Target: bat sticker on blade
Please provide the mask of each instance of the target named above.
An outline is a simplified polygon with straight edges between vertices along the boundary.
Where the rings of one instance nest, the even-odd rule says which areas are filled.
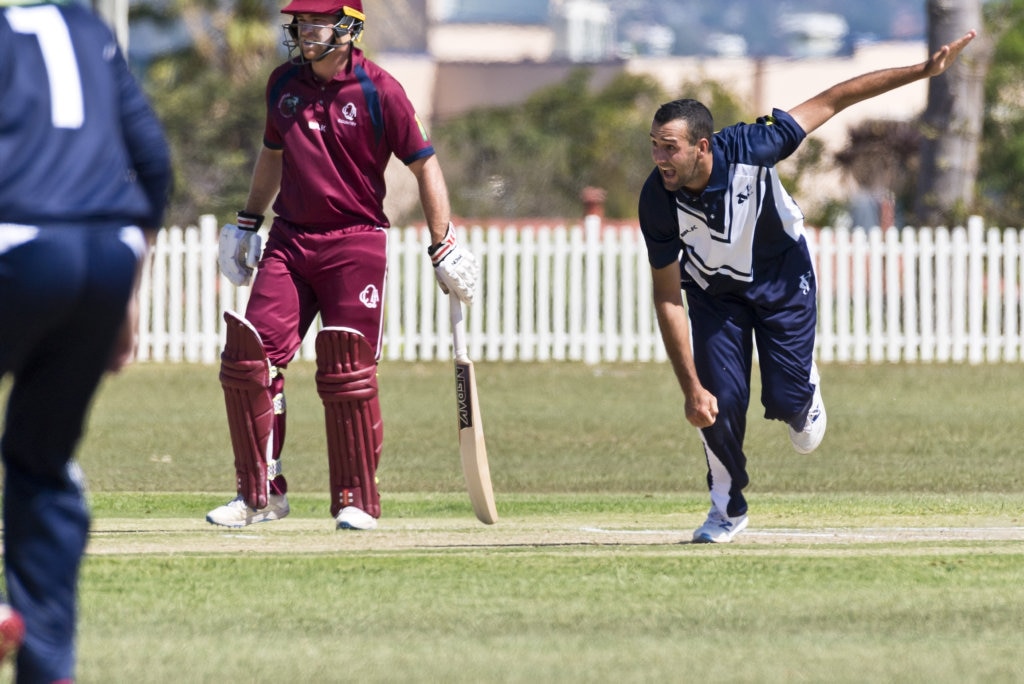
[[[459,447],[462,467],[470,499],[477,518],[485,524],[494,524],[498,519],[490,476],[486,447],[477,394],[474,365],[468,356],[465,338],[465,327],[460,300],[451,292],[450,297],[453,346],[455,361],[456,395]]]
[[[464,364],[456,362],[455,368],[456,378],[456,396],[459,430],[461,430],[473,427],[473,418],[470,405],[473,397],[473,389],[470,385],[470,375],[469,368]]]

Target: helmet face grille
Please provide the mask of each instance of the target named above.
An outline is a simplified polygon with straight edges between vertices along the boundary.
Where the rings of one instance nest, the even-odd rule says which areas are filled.
[[[361,39],[364,24],[363,20],[347,14],[336,16],[336,22],[332,24],[316,24],[305,22],[299,22],[294,16],[290,23],[281,25],[285,35],[284,45],[288,48],[292,61],[301,62],[308,62],[302,54],[302,44],[322,46],[328,48],[315,59],[319,60],[345,43],[341,42],[346,34],[352,37],[349,42],[355,42]],[[300,37],[301,27],[306,27],[312,29],[329,29],[331,32],[329,40],[314,40]]]

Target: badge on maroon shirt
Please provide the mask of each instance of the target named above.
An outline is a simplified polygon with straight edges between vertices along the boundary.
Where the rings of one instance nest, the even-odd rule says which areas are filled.
[[[297,95],[285,94],[280,98],[278,105],[279,110],[282,116],[289,118],[295,115],[299,107],[300,99]]]

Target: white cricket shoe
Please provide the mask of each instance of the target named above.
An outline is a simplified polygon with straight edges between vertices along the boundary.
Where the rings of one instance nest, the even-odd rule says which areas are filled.
[[[347,506],[340,511],[336,518],[337,529],[358,530],[371,530],[376,529],[378,523],[376,519],[364,511],[354,506]]]
[[[289,514],[290,510],[286,495],[269,494],[268,504],[265,508],[256,509],[249,507],[240,495],[228,503],[212,510],[207,514],[206,519],[209,523],[228,527],[239,528],[255,523],[282,519]]]
[[[747,527],[748,519],[746,514],[734,517],[729,517],[722,513],[716,508],[712,506],[704,523],[694,531],[692,543],[729,543],[736,535]]]
[[[816,364],[812,363],[810,381],[815,387],[811,406],[809,410],[802,430],[798,431],[791,426],[789,428],[789,435],[794,448],[799,454],[810,454],[820,445],[825,434],[827,422],[827,416],[820,390],[820,376],[817,369]]]

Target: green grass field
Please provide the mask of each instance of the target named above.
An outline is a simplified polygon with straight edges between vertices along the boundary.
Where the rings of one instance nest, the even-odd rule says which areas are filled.
[[[756,380],[748,430],[750,528],[729,546],[684,544],[707,511],[703,458],[696,432],[684,423],[680,393],[666,364],[476,364],[500,521],[487,527],[474,519],[458,466],[451,364],[383,363],[380,374],[386,433],[380,476],[384,510],[380,529],[371,533],[337,533],[329,517],[322,412],[309,363],[289,368],[286,467],[293,513],[285,520],[233,531],[205,524],[204,513],[233,495],[233,471],[216,367],[141,364],[107,380],[94,407],[80,459],[88,477],[95,520],[81,585],[79,682],[689,682],[1023,682],[1024,470],[1020,437],[1024,388],[1017,365],[828,365],[821,368],[830,429],[821,449],[809,458],[791,452],[784,424],[762,420]]]

